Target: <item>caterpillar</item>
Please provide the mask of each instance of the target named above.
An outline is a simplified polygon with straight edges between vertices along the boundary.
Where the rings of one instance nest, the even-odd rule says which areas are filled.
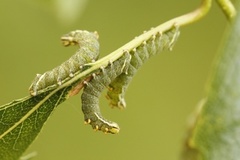
[[[94,130],[100,130],[106,133],[110,133],[114,134],[118,133],[120,129],[117,123],[108,120],[103,117],[100,112],[99,103],[99,97],[104,88],[108,86],[117,76],[121,74],[125,74],[131,59],[131,55],[127,52],[117,60],[112,63],[111,63],[105,68],[101,68],[101,69],[100,73],[91,75],[93,77],[89,82],[85,82],[85,84],[82,95],[81,94],[82,106],[82,110],[84,114],[84,120],[86,124],[90,124]]]
[[[95,32],[90,32],[83,30],[77,30],[69,33],[61,37],[61,40],[64,46],[77,45],[80,47],[76,53],[66,61],[61,64],[61,65],[56,67],[52,70],[46,72],[42,74],[37,74],[35,78],[29,88],[29,91],[32,96],[35,96],[42,92],[47,91],[45,90],[53,89],[62,84],[69,79],[75,76],[76,73],[80,71],[83,65],[87,63],[93,62],[98,59],[99,53],[99,49],[98,34]]]
[[[154,55],[159,53],[164,50],[167,49],[171,50],[178,38],[180,33],[179,28],[174,26],[174,28],[165,32],[166,33],[158,33],[154,35],[149,39],[145,41],[144,41],[137,47],[129,51],[128,51],[131,55],[132,56],[127,72],[127,74],[123,73],[121,74],[109,84],[109,89],[107,93],[107,98],[109,99],[110,103],[111,106],[116,107],[121,109],[126,108],[126,103],[124,98],[125,92],[134,75],[144,62]]]

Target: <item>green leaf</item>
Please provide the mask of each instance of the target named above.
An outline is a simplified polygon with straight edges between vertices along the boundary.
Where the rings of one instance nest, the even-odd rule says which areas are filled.
[[[187,143],[188,150],[185,152],[187,156],[183,159],[200,160],[239,160],[240,154],[240,139],[239,135],[240,131],[240,65],[240,44],[239,46],[240,38],[240,14],[238,14],[235,20],[232,24],[230,31],[226,32],[229,34],[225,40],[216,61],[214,69],[212,76],[208,94],[206,100],[203,104],[200,112],[197,117],[194,127],[190,133]],[[240,4],[239,2],[237,8],[240,9]],[[191,158],[188,156],[193,156]]]
[[[49,116],[56,107],[58,105],[67,99],[72,88],[72,86],[66,87],[56,92],[50,91],[37,95],[39,96],[30,97],[30,96],[17,100],[5,105],[0,106],[0,160],[15,160],[19,158],[36,137]]]

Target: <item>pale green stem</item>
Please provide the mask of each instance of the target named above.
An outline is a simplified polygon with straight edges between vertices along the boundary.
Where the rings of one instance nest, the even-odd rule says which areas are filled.
[[[108,65],[110,61],[113,62],[119,58],[123,55],[125,51],[129,51],[137,47],[145,41],[149,39],[154,35],[158,33],[163,33],[168,30],[172,29],[175,25],[176,26],[180,27],[194,22],[197,21],[206,15],[211,7],[212,1],[213,0],[203,0],[200,6],[195,10],[191,12],[186,14],[170,20],[148,31],[137,37],[128,43],[116,50],[104,57],[93,63],[87,64],[92,67],[88,69],[83,72],[82,72],[59,87],[55,90],[53,91],[56,92],[65,87],[70,85],[74,82],[83,77],[92,73],[100,68]],[[55,93],[50,93],[53,94]]]
[[[217,0],[218,3],[220,7],[223,11],[229,20],[231,20],[234,16],[235,18],[236,12],[236,11],[233,5],[230,0]]]
[[[128,43],[118,49],[114,51],[110,54],[101,59],[96,62],[91,64],[92,66],[96,66],[92,69],[98,68],[101,66],[105,66],[109,63],[110,59],[112,61],[114,61],[123,55],[123,51],[130,50],[138,46],[144,41],[148,39],[153,35],[160,32],[164,32],[171,29],[174,26],[178,26],[180,27],[194,22],[197,21],[205,15],[206,15],[209,10],[211,6],[212,0],[203,0],[201,6],[192,12],[189,13],[178,17],[168,21],[152,29],[137,37]]]

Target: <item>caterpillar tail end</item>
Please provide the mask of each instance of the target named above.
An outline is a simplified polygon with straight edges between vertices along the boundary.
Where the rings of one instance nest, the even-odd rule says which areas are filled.
[[[118,124],[114,122],[108,121],[102,118],[99,118],[97,115],[98,119],[96,121],[89,119],[85,119],[84,123],[86,124],[90,124],[95,131],[101,131],[105,133],[105,134],[112,133],[110,134],[115,134],[119,133],[120,129],[119,125]]]
[[[37,84],[42,75],[40,74],[36,74],[36,76],[33,81],[28,90],[29,90],[29,92],[31,96],[36,96],[38,93],[37,88]]]

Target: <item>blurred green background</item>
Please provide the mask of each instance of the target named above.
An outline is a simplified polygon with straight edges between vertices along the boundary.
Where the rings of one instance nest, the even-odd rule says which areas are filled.
[[[105,98],[101,98],[101,108],[103,115],[107,118],[117,122],[122,129],[118,135],[106,135],[100,132],[94,132],[90,126],[83,125],[83,116],[81,109],[80,94],[61,104],[55,111],[45,125],[42,131],[36,140],[26,152],[26,154],[37,150],[38,155],[33,160],[64,160],[69,159],[74,160],[89,159],[87,160],[100,159],[108,160],[137,159],[141,160],[150,159],[178,159],[185,135],[188,117],[204,94],[206,82],[211,69],[211,65],[227,23],[226,18],[214,2],[213,8],[205,18],[194,24],[181,28],[181,37],[172,52],[165,52],[151,59],[137,72],[126,94],[127,109],[122,111],[108,107],[108,103]],[[75,47],[65,48],[60,44],[60,36],[72,30],[81,29],[98,32],[100,36],[101,57],[105,56],[143,32],[170,19],[193,10],[199,5],[201,1],[183,0],[147,0],[97,1],[65,0],[39,1],[24,0],[16,1],[10,0],[1,2],[0,9],[1,22],[0,37],[0,65],[1,81],[0,103],[4,104],[16,99],[28,95],[28,88],[36,73],[42,73],[58,65],[77,51]]]

